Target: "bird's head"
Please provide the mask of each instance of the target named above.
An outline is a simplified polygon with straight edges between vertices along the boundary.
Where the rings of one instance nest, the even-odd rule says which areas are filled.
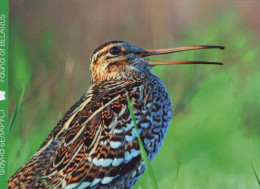
[[[102,45],[95,50],[92,55],[90,61],[90,66],[92,74],[92,81],[94,82],[106,80],[117,80],[133,78],[135,74],[136,75],[140,75],[150,73],[151,67],[158,65],[186,64],[216,64],[220,65],[223,63],[215,62],[191,61],[179,61],[157,60],[151,60],[144,57],[152,55],[165,54],[183,51],[201,49],[216,48],[225,49],[221,46],[193,46],[181,47],[166,49],[158,49],[152,50],[139,48],[132,45],[126,42],[122,41],[111,41]]]

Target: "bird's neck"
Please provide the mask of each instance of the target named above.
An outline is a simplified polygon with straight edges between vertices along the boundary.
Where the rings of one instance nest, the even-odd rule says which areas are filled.
[[[114,81],[117,80],[145,80],[150,79],[154,77],[154,74],[151,73],[150,69],[139,70],[133,69],[127,69],[125,70],[120,72],[114,71],[107,73],[100,74],[96,73],[92,74],[92,81],[93,83],[112,80]]]

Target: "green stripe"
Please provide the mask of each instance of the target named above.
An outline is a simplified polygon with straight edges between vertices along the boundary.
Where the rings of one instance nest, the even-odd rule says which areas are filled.
[[[140,136],[138,132],[138,128],[135,117],[131,102],[127,91],[126,90],[126,94],[128,106],[131,116],[131,117],[133,121],[134,127],[136,131],[138,142],[140,147],[141,155],[142,158],[145,164],[148,171],[149,176],[151,181],[151,188],[154,189],[158,189],[158,185],[151,165],[146,152],[144,147]]]
[[[7,0],[0,0],[0,184],[1,182],[0,187],[2,189],[6,189],[7,187],[7,152],[8,120],[8,19],[9,5],[9,1]]]

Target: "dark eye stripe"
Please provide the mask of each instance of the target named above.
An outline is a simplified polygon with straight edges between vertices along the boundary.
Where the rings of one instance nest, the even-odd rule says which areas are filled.
[[[96,49],[95,50],[93,53],[94,54],[102,49],[107,46],[110,46],[108,45],[119,43],[117,44],[122,43],[124,43],[124,41],[112,41],[108,42],[100,46]]]
[[[112,54],[113,56],[121,54],[125,54],[125,50],[123,47],[121,50],[121,48],[115,45],[120,45],[119,46],[123,43],[126,43],[122,41],[110,41],[112,42],[108,42],[102,45],[95,50],[92,55],[90,59],[90,60],[94,66],[97,63],[98,59],[108,53],[110,54],[110,56],[106,56],[105,59],[109,59],[111,56]],[[112,51],[115,50],[112,48],[117,48],[121,51],[119,52],[121,53],[117,52],[119,54],[116,54],[116,52],[113,52],[111,54],[110,50],[113,49]],[[116,46],[113,46],[111,49],[111,45],[114,45]]]

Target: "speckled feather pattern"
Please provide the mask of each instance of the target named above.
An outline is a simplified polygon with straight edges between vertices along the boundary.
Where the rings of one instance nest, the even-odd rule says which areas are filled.
[[[105,80],[94,82],[87,92],[71,108],[63,117],[38,150],[25,165],[20,168],[9,180],[8,188],[64,188],[68,189],[81,188],[131,188],[145,170],[145,166],[141,158],[140,151],[135,129],[127,105],[126,90],[129,94],[137,122],[138,130],[142,140],[150,161],[154,158],[161,146],[167,132],[172,115],[171,102],[168,94],[163,84],[158,77],[154,75],[150,72],[133,77],[129,79]]]

